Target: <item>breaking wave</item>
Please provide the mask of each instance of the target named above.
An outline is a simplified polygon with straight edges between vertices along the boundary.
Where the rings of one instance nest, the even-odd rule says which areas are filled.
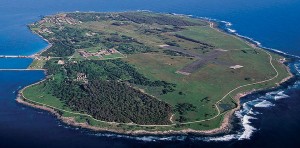
[[[212,141],[216,141],[214,142],[221,141],[229,141],[240,138],[237,136],[239,135],[233,134],[229,134],[231,135],[227,135],[216,137],[209,137],[201,139],[202,140],[207,142]]]
[[[227,30],[232,33],[235,33],[236,31],[236,30],[228,28]]]
[[[256,118],[251,116],[245,115],[244,115],[242,119],[242,124],[244,128],[244,130],[242,134],[240,135],[239,140],[247,139],[251,139],[250,138],[252,134],[252,133],[257,129],[250,125],[251,122],[249,121],[252,119],[258,119]]]
[[[255,107],[259,107],[263,108],[275,106],[276,105],[266,100],[263,100],[263,101],[259,103],[254,105]]]
[[[287,98],[290,97],[288,95],[284,94],[284,91],[282,91],[278,93],[274,98],[276,100]]]
[[[231,25],[232,27],[232,23],[227,21],[219,21],[225,24],[227,28],[228,26],[228,29]]]

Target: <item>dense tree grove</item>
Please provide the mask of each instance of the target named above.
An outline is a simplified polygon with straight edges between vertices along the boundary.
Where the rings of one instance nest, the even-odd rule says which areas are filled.
[[[174,84],[159,80],[153,81],[140,74],[134,67],[120,60],[111,60],[101,61],[97,60],[93,61],[81,61],[77,63],[68,63],[63,66],[57,65],[55,60],[51,60],[46,63],[45,68],[48,69],[48,74],[52,74],[53,78],[48,80],[44,85],[53,95],[59,98],[67,104],[71,109],[89,114],[98,119],[107,121],[126,122],[132,122],[140,124],[165,124],[169,123],[169,119],[172,109],[170,105],[144,93],[132,87],[131,84],[142,85],[152,87],[162,87],[162,93],[164,92],[173,91],[175,86]],[[77,73],[83,73],[87,75],[88,83],[84,83],[75,81]]]
[[[58,81],[53,80],[49,80],[48,83],[45,83],[45,87],[51,87],[53,95],[61,99],[73,110],[92,115],[94,118],[106,121],[124,122],[125,123],[131,122],[139,124],[169,124],[169,117],[171,113],[171,106],[163,101],[160,101],[131,87],[127,84],[120,82],[115,81],[97,80],[91,81],[87,84],[81,84],[77,82],[69,81],[62,83],[57,84]]]
[[[73,54],[74,54],[75,51],[73,47],[72,46],[63,44],[61,41],[56,41],[53,43],[51,43],[55,45],[54,46],[50,46],[52,47],[42,53],[43,56],[58,56],[60,57],[65,56],[69,56]]]
[[[162,87],[162,93],[172,92],[176,86],[177,85],[164,81],[156,80],[154,81],[147,78],[142,74],[140,73],[133,67],[127,63],[122,61],[123,60],[104,60],[106,61],[98,60],[92,60],[88,61],[81,61],[77,63],[69,63],[64,66],[64,73],[66,73],[67,77],[71,79],[75,79],[78,72],[86,74],[88,79],[91,80],[104,80],[125,81],[133,84],[153,87]],[[55,65],[56,60],[51,60],[46,63],[46,64],[44,68],[48,70],[48,74],[54,74],[59,73],[63,70],[56,64]]]

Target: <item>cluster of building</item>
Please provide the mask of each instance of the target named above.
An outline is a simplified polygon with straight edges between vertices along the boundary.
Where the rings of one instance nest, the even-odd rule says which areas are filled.
[[[40,22],[41,24],[46,23],[52,23],[58,25],[67,24],[74,25],[78,23],[82,23],[81,22],[72,18],[66,16],[68,15],[64,14],[59,14],[61,15],[50,16],[52,17],[47,17],[43,18]]]
[[[104,55],[109,55],[114,54],[119,52],[115,49],[113,48],[109,49],[100,50],[97,52],[93,53],[83,50],[79,50],[78,53],[85,58],[91,57],[92,56],[96,56],[100,57]]]
[[[50,34],[54,33],[47,28],[46,27],[42,27],[41,30],[38,30],[38,33],[42,34],[46,33]]]
[[[83,82],[87,84],[88,82],[88,81],[87,77],[85,73],[77,73],[77,78],[73,81]]]

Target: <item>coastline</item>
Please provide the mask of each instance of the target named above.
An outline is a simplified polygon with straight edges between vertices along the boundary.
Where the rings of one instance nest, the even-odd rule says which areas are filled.
[[[98,127],[89,125],[90,124],[76,122],[74,118],[72,117],[64,117],[62,116],[53,108],[42,105],[35,104],[34,102],[30,103],[31,100],[28,99],[23,96],[23,90],[31,86],[33,86],[43,82],[44,81],[48,79],[46,78],[42,80],[27,86],[23,88],[19,91],[17,96],[16,101],[17,102],[24,105],[43,110],[47,111],[54,115],[57,119],[61,120],[64,123],[72,126],[79,127],[101,132],[112,132],[118,134],[122,134],[133,135],[137,136],[138,135],[174,135],[181,134],[179,135],[188,134],[211,135],[212,135],[229,132],[231,128],[231,123],[230,125],[232,115],[239,107],[229,111],[230,112],[226,112],[224,118],[220,127],[218,128],[213,129],[209,130],[199,130],[187,129],[175,131],[174,130],[164,131],[156,131],[136,130],[132,130],[128,131],[112,129]]]
[[[209,130],[199,130],[187,129],[175,131],[174,130],[164,131],[156,131],[136,130],[128,131],[112,129],[98,127],[89,125],[86,123],[82,123],[76,122],[74,118],[72,117],[64,117],[59,114],[55,109],[41,105],[39,105],[32,103],[28,102],[23,95],[22,91],[28,87],[38,84],[42,82],[47,79],[47,75],[46,78],[36,83],[27,86],[20,90],[18,96],[16,100],[19,103],[36,108],[51,112],[53,114],[60,120],[66,124],[78,127],[89,129],[95,131],[110,132],[119,133],[117,134],[139,135],[146,135],[144,134],[151,135],[163,135],[186,134],[191,134],[210,135],[214,135],[228,132],[230,131],[232,127],[231,120],[233,116],[235,111],[239,110],[241,106],[240,101],[241,98],[252,93],[257,91],[258,90],[254,90],[246,92],[242,92],[236,95],[234,98],[237,102],[237,106],[229,111],[221,114],[224,114],[221,125],[219,128],[217,128]],[[34,57],[38,56],[45,51],[51,47],[52,47],[52,44],[46,39],[42,37],[42,36],[35,32],[32,33],[39,35],[37,36],[39,36],[48,43],[48,46],[42,50],[35,54],[33,54]],[[285,78],[278,83],[277,82],[277,86],[287,81],[291,78],[293,77],[293,75],[290,71],[288,66],[284,65],[287,70],[289,74],[289,76]],[[222,31],[218,29],[220,28],[216,28],[214,23],[213,22],[209,22],[211,27],[219,31]],[[260,47],[254,44],[244,40],[245,42],[251,46],[255,46],[256,48],[260,48]],[[243,40],[243,39],[235,35],[232,35],[238,38]],[[267,49],[263,49],[261,50],[265,50]]]
[[[31,103],[28,102],[23,99],[22,99],[20,95],[19,94],[17,98],[16,99],[17,102],[24,105],[39,109],[50,112],[52,114],[58,119],[65,123],[65,124],[73,126],[87,129],[100,132],[112,132],[118,134],[123,134],[136,136],[141,135],[182,135],[191,134],[208,135],[212,135],[229,132],[231,128],[231,124],[227,124],[231,122],[230,121],[231,115],[237,110],[235,109],[227,113],[226,114],[222,123],[220,127],[215,129],[209,130],[199,130],[187,129],[176,131],[172,130],[166,131],[156,131],[136,130],[132,130],[128,131],[112,129],[96,127],[97,126],[92,126],[86,123],[87,122],[83,123],[76,122],[74,118],[72,117],[64,117],[59,114],[56,110],[49,107],[38,105]]]
[[[26,88],[40,83],[46,80],[47,78],[43,79],[43,80],[33,84],[27,86],[20,90],[16,99],[17,102],[24,105],[39,109],[50,112],[52,114],[58,119],[64,123],[71,126],[83,128],[98,132],[112,132],[118,134],[123,134],[135,136],[144,135],[184,135],[191,134],[209,136],[226,133],[231,131],[232,127],[232,118],[235,112],[239,110],[241,106],[240,101],[241,98],[251,94],[260,90],[254,90],[237,94],[234,98],[237,102],[237,107],[225,113],[225,114],[220,127],[218,128],[213,129],[209,130],[199,130],[187,129],[176,131],[172,130],[166,131],[156,131],[136,130],[132,130],[128,131],[112,129],[98,127],[89,125],[89,124],[85,122],[83,123],[76,122],[74,118],[72,117],[64,117],[59,114],[55,109],[48,107],[27,102],[24,98],[22,94],[22,91]],[[289,80],[289,79],[294,76],[290,76],[286,78],[285,77],[285,81],[280,82],[283,83]]]
[[[31,55],[33,58],[34,58],[38,56],[44,52],[45,51],[52,47],[52,43],[51,43],[45,38],[36,32],[35,31],[31,31],[32,33],[37,35],[46,42],[47,42],[48,45],[40,51],[36,53]],[[29,25],[28,28],[30,31]],[[31,23],[30,25],[32,25]]]

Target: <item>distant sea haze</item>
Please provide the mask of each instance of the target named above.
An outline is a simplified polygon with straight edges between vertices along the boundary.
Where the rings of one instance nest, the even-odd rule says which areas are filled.
[[[300,85],[299,77],[300,61],[295,57],[288,65],[296,76],[293,80],[278,89],[249,95],[241,100],[242,109],[235,113],[234,130],[226,135],[217,135],[212,137],[198,136],[146,136],[134,137],[109,133],[95,132],[66,125],[47,112],[32,108],[16,103],[17,91],[25,86],[45,78],[44,71],[0,71],[0,147],[74,147],[192,147],[287,147],[299,147],[298,135],[300,131]],[[223,30],[241,35],[259,42],[262,46],[279,50],[285,53],[300,56],[300,30],[297,24],[300,24],[300,0],[288,0],[284,1],[276,0],[254,0],[250,1],[230,0],[191,0],[187,1],[179,0],[121,0],[92,0],[88,1],[72,0],[62,0],[58,1],[46,0],[24,0],[20,1],[14,0],[0,0],[0,55],[31,55],[41,50],[47,46],[46,42],[36,35],[30,32],[26,25],[39,20],[42,16],[54,14],[61,12],[88,11],[106,12],[111,11],[124,11],[147,10],[158,12],[184,14],[196,17],[206,17],[220,21]],[[33,59],[9,59],[1,58],[0,63],[0,69],[7,68],[25,68],[31,63]]]

